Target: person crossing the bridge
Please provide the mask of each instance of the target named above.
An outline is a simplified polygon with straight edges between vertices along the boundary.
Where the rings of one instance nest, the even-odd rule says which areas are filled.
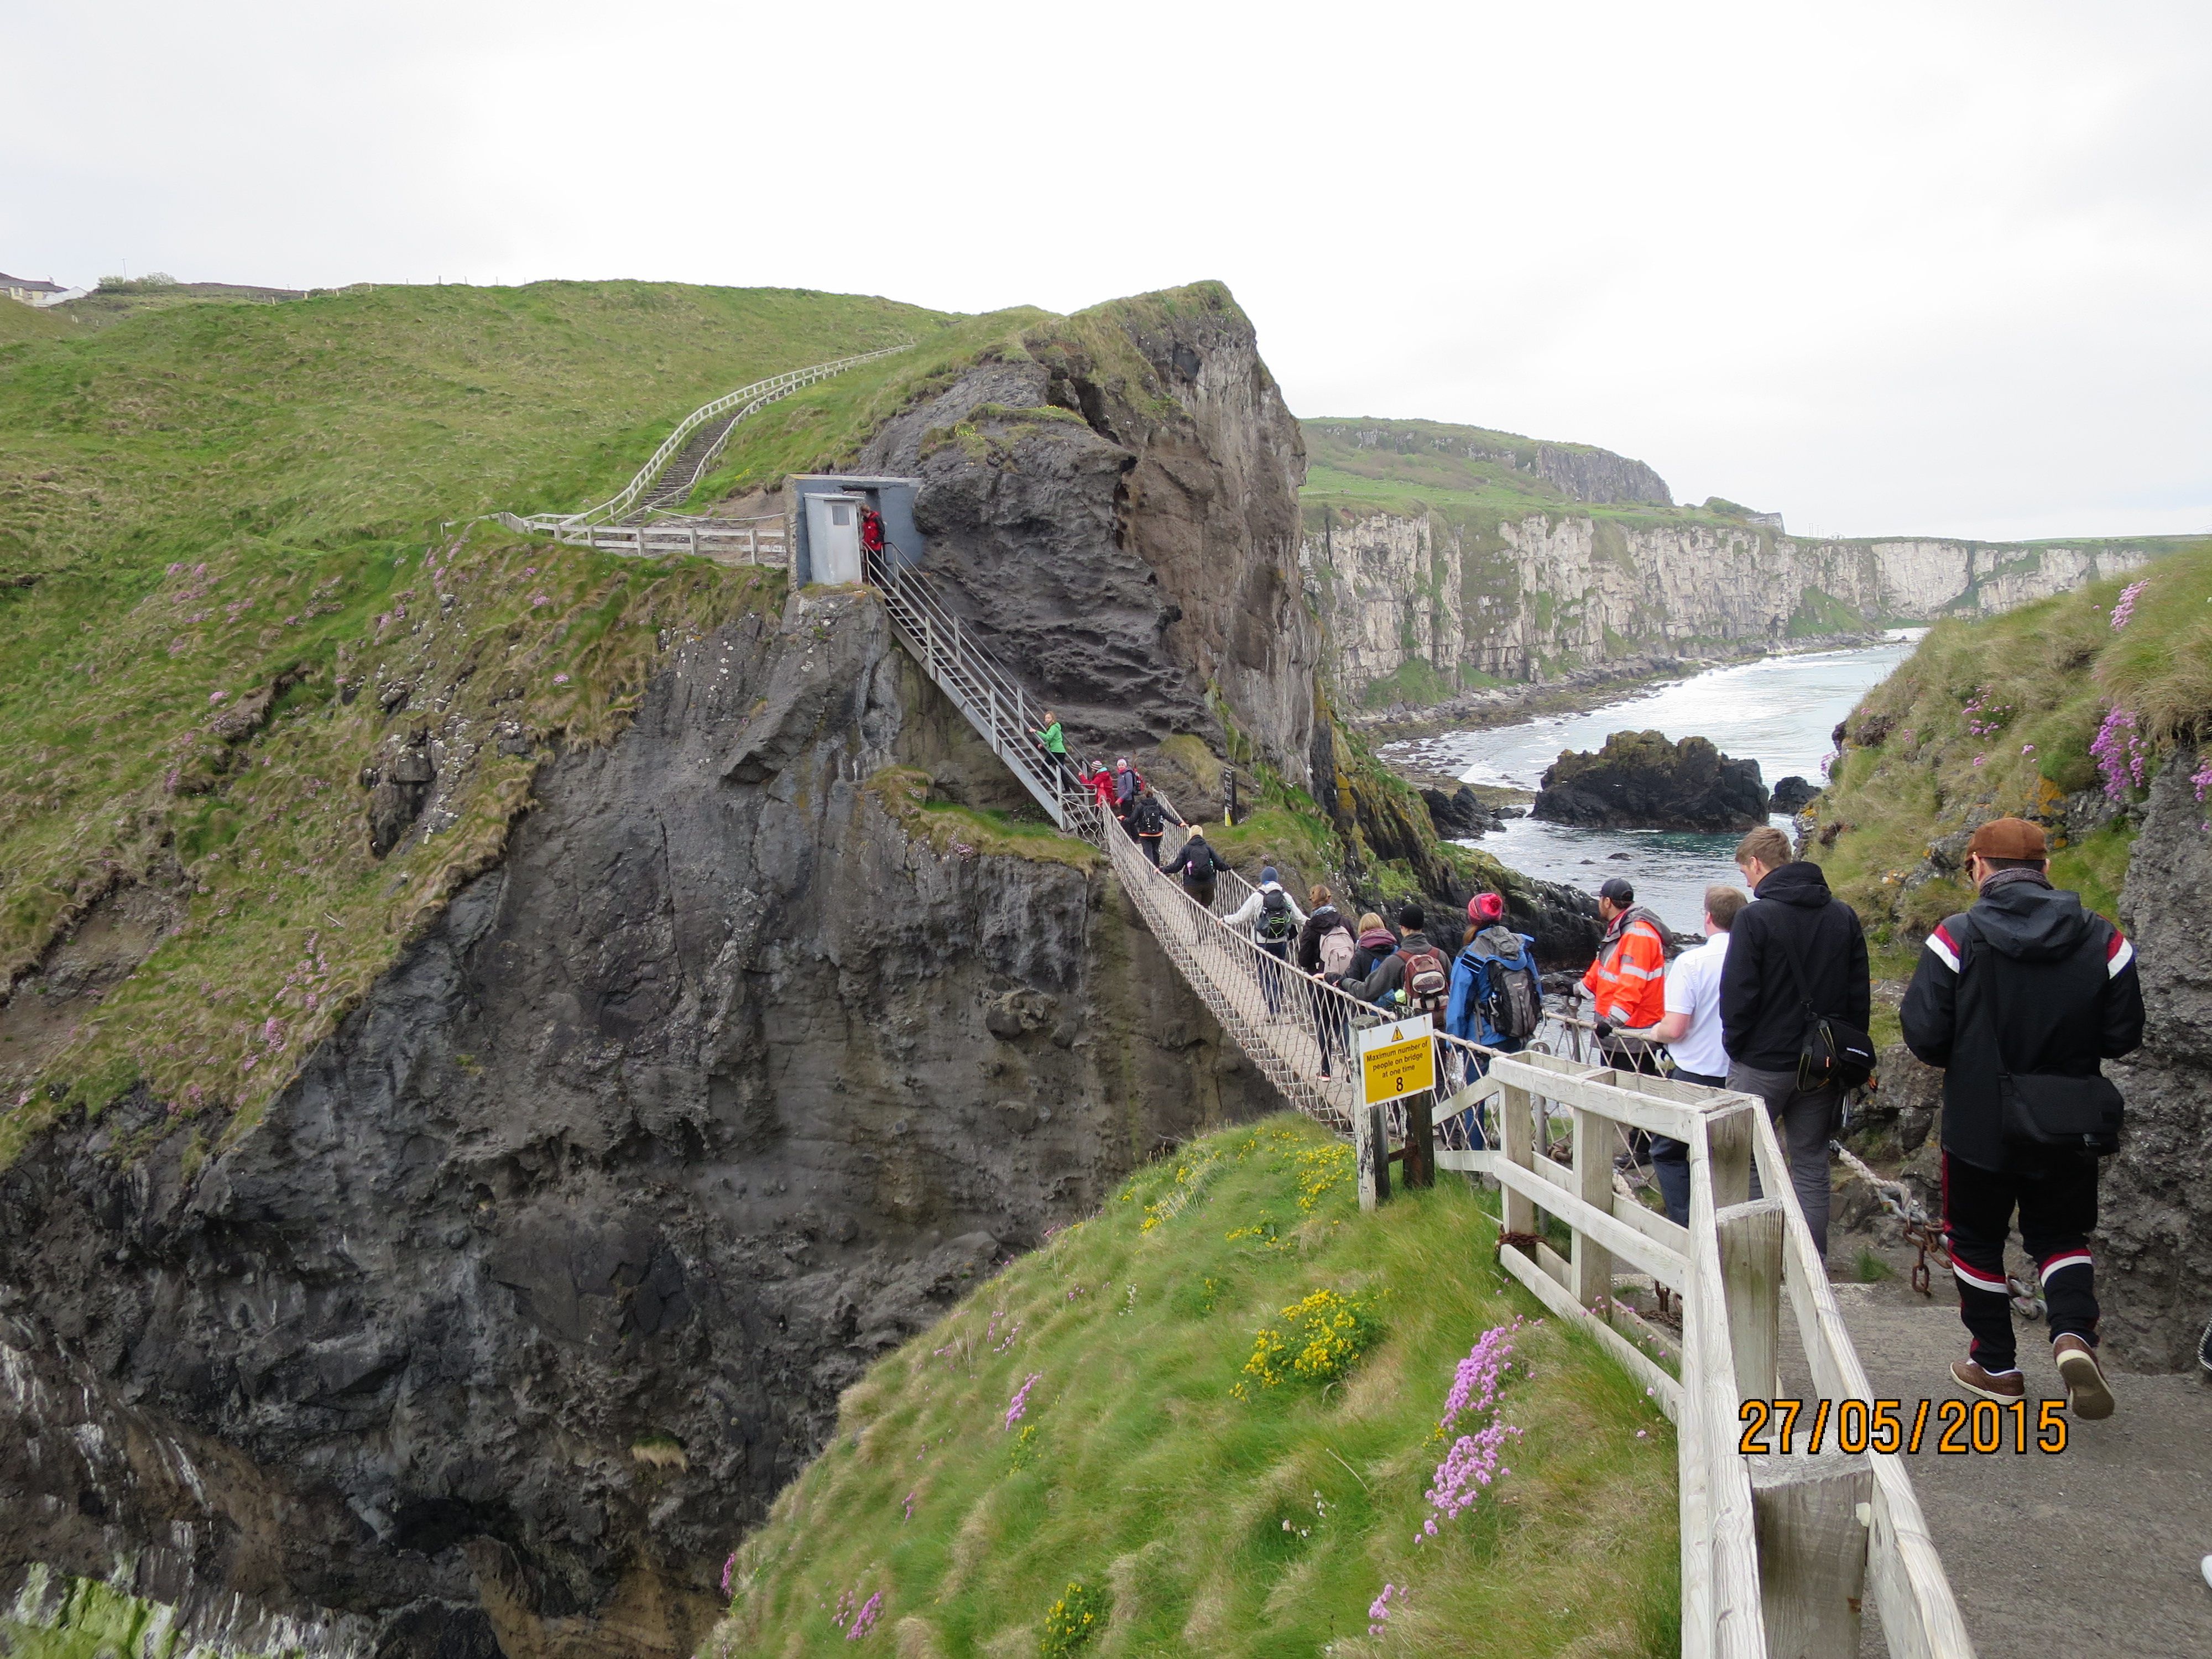
[[[1211,911],[1214,901],[1218,872],[1232,867],[1207,842],[1202,825],[1190,824],[1188,836],[1176,858],[1167,866],[1164,873],[1180,878],[1185,893],[1203,910]],[[1203,937],[1203,919],[1194,917],[1194,940]]]
[[[1542,1018],[1542,994],[1532,936],[1514,933],[1506,924],[1504,900],[1496,893],[1479,893],[1469,902],[1462,949],[1452,967],[1450,997],[1443,1026],[1447,1034],[1507,1054],[1522,1051],[1538,1030]],[[1462,1117],[1469,1146],[1479,1151],[1486,1146],[1477,1111],[1470,1107]],[[1473,1078],[1485,1074],[1487,1056],[1471,1056]],[[1445,1054],[1457,1058],[1466,1052],[1439,1044]]]
[[[1127,757],[1121,757],[1117,761],[1114,775],[1115,799],[1115,815],[1133,838],[1137,832],[1130,822],[1130,817],[1139,796],[1145,787],[1141,775],[1134,769]]]
[[[1271,1020],[1280,1012],[1284,981],[1283,965],[1308,918],[1281,884],[1274,866],[1263,867],[1260,885],[1239,908],[1226,919],[1231,926],[1247,928],[1261,951],[1273,960],[1259,963],[1260,975]]]
[[[2141,1042],[2146,1013],[2132,945],[2114,926],[2048,880],[2048,838],[2038,824],[2005,817],[1977,828],[1966,851],[1978,899],[1965,915],[1948,917],[1929,935],[1899,1012],[1905,1042],[1921,1060],[1945,1069],[1942,1128],[1943,1224],[1970,1340],[1968,1357],[1950,1368],[1961,1388],[2003,1404],[2027,1397],[2017,1359],[2004,1255],[2014,1214],[2046,1304],[2053,1358],[2075,1416],[2093,1420],[2111,1415],[2115,1401],[2097,1360],[2100,1310],[2094,1290],[2091,1238],[2098,1222],[2099,1158],[2116,1150],[2121,1098],[2100,1064],[2133,1051]]]
[[[1185,821],[1169,809],[1164,802],[1146,786],[1140,785],[1134,805],[1130,809],[1126,823],[1150,861],[1158,868],[1161,842],[1166,823],[1170,821],[1182,826]]]
[[[1339,987],[1351,969],[1358,949],[1353,927],[1334,903],[1330,887],[1316,884],[1309,890],[1311,908],[1299,937],[1297,966],[1320,983],[1313,990],[1320,1060],[1319,1077],[1330,1077],[1334,1055],[1349,1053],[1348,1008],[1343,999],[1322,987]]]

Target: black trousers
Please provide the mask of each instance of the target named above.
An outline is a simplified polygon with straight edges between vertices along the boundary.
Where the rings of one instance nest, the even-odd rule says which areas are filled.
[[[1668,1218],[1681,1225],[1687,1225],[1691,1182],[1686,1143],[1656,1133],[1650,1137],[1652,1166]],[[1673,1074],[1677,1080],[1717,1088],[1726,1087],[1725,1077],[1692,1073],[1678,1067]]]
[[[2021,1170],[1991,1171],[1946,1153],[1942,1158],[1944,1232],[1960,1288],[1961,1318],[1971,1334],[1970,1356],[1988,1372],[2014,1370],[2016,1358],[2012,1309],[2007,1295],[2003,1252],[2016,1209],[2023,1245],[2039,1269],[2051,1338],[2073,1334],[2095,1346],[2099,1316],[2088,1239],[2097,1223],[2098,1166],[2094,1158],[2060,1154]]]

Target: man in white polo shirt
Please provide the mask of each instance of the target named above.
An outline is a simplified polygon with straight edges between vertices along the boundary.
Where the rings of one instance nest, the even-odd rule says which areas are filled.
[[[1720,986],[1732,922],[1749,900],[1740,889],[1717,884],[1705,890],[1703,929],[1709,942],[1680,954],[1667,969],[1663,1017],[1659,1024],[1633,1034],[1668,1046],[1677,1079],[1724,1088],[1729,1063],[1723,1046],[1720,1006]],[[1688,1215],[1689,1177],[1686,1147],[1680,1141],[1654,1134],[1651,1144],[1653,1168],[1669,1219],[1686,1225]]]

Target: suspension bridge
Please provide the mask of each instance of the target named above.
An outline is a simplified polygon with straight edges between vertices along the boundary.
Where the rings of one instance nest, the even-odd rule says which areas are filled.
[[[1379,1011],[1336,987],[1297,972],[1160,872],[1069,770],[1030,737],[1045,722],[1019,677],[994,658],[920,567],[901,560],[871,555],[866,573],[901,641],[1060,830],[1102,848],[1120,890],[1224,1032],[1295,1108],[1354,1142],[1363,1208],[1388,1198],[1394,1160],[1404,1181],[1432,1181],[1439,1169],[1490,1178],[1501,1194],[1499,1261],[1549,1310],[1587,1331],[1650,1391],[1678,1426],[1682,1651],[1690,1659],[1853,1659],[1865,1650],[1903,1659],[1971,1659],[1973,1650],[1905,1463],[1896,1401],[1876,1401],[1794,1195],[1786,1158],[1757,1098],[1535,1052],[1508,1055],[1437,1033],[1441,1088],[1431,1096],[1370,1104],[1349,1046]],[[742,387],[687,416],[623,491],[576,515],[497,516],[511,528],[646,556],[681,551],[783,563],[788,543],[757,523],[660,518],[702,478],[738,420],[802,386],[905,348],[894,346]],[[1688,1147],[1692,1181],[1687,1226],[1652,1212],[1620,1182],[1613,1157],[1626,1133],[1676,1138]],[[1668,1289],[1680,1299],[1681,1336],[1648,1323],[1614,1294],[1623,1274]],[[1782,1398],[1785,1384],[1806,1402],[1795,1427],[1755,1443],[1745,1434],[1744,1403]],[[1218,878],[1231,908],[1254,890],[1231,871]]]

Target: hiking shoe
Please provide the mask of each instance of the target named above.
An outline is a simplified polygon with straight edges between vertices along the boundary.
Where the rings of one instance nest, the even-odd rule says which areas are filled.
[[[1959,1387],[1978,1395],[2002,1404],[2025,1399],[2025,1382],[2023,1375],[2017,1368],[2001,1373],[1992,1373],[1985,1370],[1977,1362],[1970,1358],[1954,1363],[1949,1370]]]
[[[2081,1337],[2069,1334],[2054,1339],[2053,1352],[2059,1373],[2067,1388],[2069,1410],[2082,1420],[2100,1420],[2113,1414],[2115,1401],[2102,1373],[2094,1349]]]

